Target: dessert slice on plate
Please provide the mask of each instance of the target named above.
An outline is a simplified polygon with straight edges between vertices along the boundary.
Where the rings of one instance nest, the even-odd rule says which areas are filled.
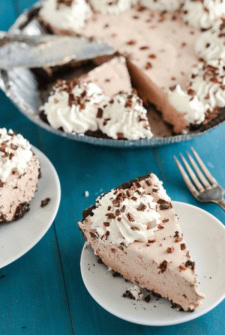
[[[204,296],[199,290],[194,262],[191,258],[180,227],[178,218],[173,207],[170,199],[158,178],[153,173],[147,175],[125,183],[98,198],[96,204],[83,212],[83,220],[78,224],[87,242],[92,247],[95,254],[100,257],[104,264],[135,284],[138,283],[141,287],[154,292],[171,301],[184,311],[192,311],[200,305]]]
[[[10,222],[23,216],[29,209],[29,204],[33,197],[37,189],[38,180],[40,175],[40,165],[37,157],[32,151],[30,143],[20,134],[16,135],[12,130],[8,131],[3,127],[0,131],[0,222]]]

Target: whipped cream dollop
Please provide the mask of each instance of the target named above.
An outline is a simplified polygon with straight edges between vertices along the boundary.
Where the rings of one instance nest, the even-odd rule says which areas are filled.
[[[207,29],[213,26],[216,20],[219,18],[225,17],[225,2],[222,0],[185,0],[184,5],[182,9],[184,16],[184,21],[190,25],[194,27],[200,28]]]
[[[143,106],[143,102],[134,92],[128,93],[121,92],[116,94],[113,98],[104,109],[102,112],[101,118],[99,118],[99,127],[103,133],[114,139],[119,139],[117,138],[134,140],[144,138],[152,138],[153,135],[148,121],[147,114],[147,110]]]
[[[221,60],[216,60],[209,63],[202,62],[194,69],[191,78],[190,85],[191,89],[195,92],[195,94],[198,98],[206,107],[207,111],[212,112],[215,108],[220,107],[225,107],[225,63]]]
[[[195,48],[196,52],[200,58],[203,58],[204,60],[209,62],[209,61],[221,59],[225,62],[225,21],[221,20],[215,22],[212,28],[200,34],[196,41]]]
[[[173,11],[179,9],[182,3],[182,0],[140,0],[140,4],[145,7],[153,10],[164,11],[164,10],[169,11]]]
[[[195,94],[195,92],[190,89],[189,92],[188,92],[183,91],[180,85],[176,85],[176,87],[173,91],[169,91],[169,101],[172,106],[178,111],[176,112],[183,114],[184,119],[190,124],[199,124],[203,122],[205,118],[206,108],[206,107],[198,98]]]
[[[90,3],[92,7],[94,10],[103,14],[118,14],[121,12],[123,12],[131,8],[132,4],[137,1],[131,0],[90,0]]]
[[[33,155],[30,143],[20,134],[16,135],[12,130],[7,131],[4,127],[0,131],[0,181],[5,182],[12,172],[17,171],[20,175],[23,174],[28,165],[28,163],[31,159]]]
[[[72,80],[73,81],[60,81],[54,88],[46,103],[41,108],[47,116],[47,119],[51,126],[56,129],[62,128],[65,132],[82,134],[89,130],[94,131],[98,130],[97,118],[98,110],[100,105],[105,102],[108,102],[108,98],[103,93],[100,87],[93,83],[78,83]]]
[[[160,216],[156,209],[157,205],[150,194],[146,194],[143,188],[138,188],[138,190],[132,189],[125,190],[119,189],[115,189],[101,197],[97,199],[96,207],[93,211],[91,229],[95,230],[102,240],[106,243],[112,243],[118,245],[122,243],[127,246],[135,241],[146,242],[149,236],[153,235],[161,221]]]
[[[86,0],[45,0],[42,5],[42,7],[40,10],[40,17],[46,22],[56,29],[69,31],[73,31],[75,32],[84,27],[85,21],[93,15],[92,11]]]

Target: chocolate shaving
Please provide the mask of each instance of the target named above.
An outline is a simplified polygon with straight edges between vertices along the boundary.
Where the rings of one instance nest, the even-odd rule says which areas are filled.
[[[168,263],[165,259],[159,266],[158,268],[161,270],[161,273],[165,272],[167,268]]]
[[[185,264],[186,267],[190,267],[192,271],[193,270],[194,272],[195,266],[195,262],[194,262],[190,260],[188,260]]]
[[[115,219],[115,215],[112,213],[108,213],[106,214],[105,214],[108,218],[109,219]]]
[[[131,213],[129,212],[128,211],[127,216],[128,220],[131,222],[135,222],[135,220]]]
[[[163,200],[165,199],[160,199],[156,202],[161,206],[159,206],[160,210],[166,210],[170,208],[172,208],[172,204],[170,202]]]
[[[103,114],[103,109],[102,108],[98,108],[97,114],[96,117],[98,118],[102,118]]]
[[[168,247],[167,249],[167,253],[173,253],[174,249],[174,247]]]
[[[144,211],[147,207],[145,204],[141,203],[140,204],[137,209],[139,211]]]

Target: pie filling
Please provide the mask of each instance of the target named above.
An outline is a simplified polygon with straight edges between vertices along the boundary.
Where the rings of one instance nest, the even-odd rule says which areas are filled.
[[[47,0],[41,9],[39,15],[42,21],[58,34],[63,33],[80,34],[86,37],[101,40],[111,45],[122,55],[126,56],[126,65],[119,64],[118,59],[108,64],[100,64],[97,68],[86,75],[86,80],[92,82],[100,87],[105,95],[111,98],[122,90],[124,94],[131,94],[130,77],[139,97],[143,100],[145,106],[154,105],[161,114],[164,121],[171,125],[175,134],[187,132],[192,126],[199,127],[217,116],[219,110],[225,106],[224,80],[225,68],[225,43],[224,5],[218,2],[206,3],[186,0],[176,1],[145,1],[118,1],[114,2],[93,0],[88,1],[82,0],[61,1]],[[152,138],[153,134],[147,133],[143,130],[142,134],[130,138],[127,133],[121,137],[125,139]],[[115,125],[118,132],[122,132],[117,125],[118,119],[110,121],[110,127]],[[122,136],[115,136],[116,131],[105,134],[111,138],[118,139]],[[198,7],[199,21],[195,16],[196,5]],[[136,119],[132,114],[130,123],[136,123]],[[125,113],[124,105],[120,112]],[[201,7],[207,8],[202,12]],[[75,24],[74,19],[79,16]]]

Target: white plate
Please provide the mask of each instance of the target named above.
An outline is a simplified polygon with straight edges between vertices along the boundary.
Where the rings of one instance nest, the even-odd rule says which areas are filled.
[[[205,314],[217,306],[225,298],[225,270],[224,266],[225,244],[225,228],[222,223],[213,216],[205,211],[194,206],[179,202],[173,202],[176,211],[180,219],[180,223],[189,249],[193,259],[196,261],[196,268],[198,275],[201,290],[206,296],[202,306],[192,313],[186,312],[179,312],[171,308],[170,303],[164,299],[157,300],[153,298],[149,303],[141,301],[135,302],[132,300],[123,298],[122,295],[132,284],[125,282],[124,278],[114,278],[104,265],[98,264],[96,257],[90,247],[83,249],[81,257],[81,272],[84,283],[87,289],[96,302],[109,312],[122,319],[135,323],[145,325],[158,326],[173,325],[189,321]]]
[[[14,222],[0,225],[0,268],[1,268],[11,263],[22,256],[29,251],[32,247],[38,243],[40,239],[44,236],[53,222],[59,207],[61,192],[59,179],[55,169],[49,160],[44,154],[34,147],[32,147],[40,162],[42,176],[38,183],[38,190],[35,195],[35,196],[30,205],[30,211],[24,215],[24,217]],[[51,200],[47,206],[42,208],[40,207],[41,201],[47,198],[48,196]]]

